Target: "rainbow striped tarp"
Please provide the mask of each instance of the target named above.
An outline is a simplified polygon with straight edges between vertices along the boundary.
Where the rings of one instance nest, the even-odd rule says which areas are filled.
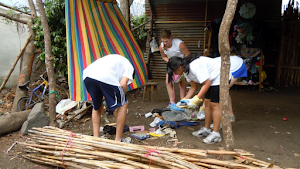
[[[71,100],[78,101],[91,101],[91,98],[87,92],[83,83],[82,74],[84,69],[91,63],[99,58],[109,54],[119,54],[127,58],[133,65],[136,71],[135,81],[128,85],[128,91],[144,85],[147,81],[147,73],[143,54],[132,34],[130,29],[125,20],[115,0],[98,1],[94,0],[65,0],[66,10],[67,43],[68,71],[68,76]]]

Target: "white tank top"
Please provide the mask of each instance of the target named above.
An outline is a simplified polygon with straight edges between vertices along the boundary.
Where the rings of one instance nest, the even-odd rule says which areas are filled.
[[[167,56],[169,59],[174,56],[178,56],[182,58],[184,57],[184,54],[181,52],[180,47],[180,43],[183,43],[183,41],[179,39],[173,38],[172,41],[172,46],[171,48],[167,48],[167,50],[164,49],[164,45],[162,41],[161,46],[164,52]]]

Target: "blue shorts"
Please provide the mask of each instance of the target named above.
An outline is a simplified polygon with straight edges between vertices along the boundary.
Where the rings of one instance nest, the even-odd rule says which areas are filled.
[[[100,107],[102,103],[103,95],[105,98],[105,100],[107,104],[107,108],[109,112],[112,112],[117,108],[127,103],[127,98],[126,100],[125,94],[122,87],[120,86],[115,86],[107,84],[97,80],[86,77],[84,81],[84,84],[87,90],[91,97],[93,102],[93,106],[95,110],[98,110]]]
[[[232,73],[232,76],[235,78],[247,77],[248,76],[247,73],[247,68],[245,63],[243,62],[242,66],[236,71]]]

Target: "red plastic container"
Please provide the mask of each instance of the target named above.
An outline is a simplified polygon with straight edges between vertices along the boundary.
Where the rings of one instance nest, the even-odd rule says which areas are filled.
[[[282,118],[283,121],[287,121],[289,119],[287,118]]]

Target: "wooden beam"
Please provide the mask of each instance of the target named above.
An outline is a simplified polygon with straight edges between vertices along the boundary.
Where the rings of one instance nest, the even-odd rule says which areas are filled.
[[[209,21],[154,21],[155,24],[160,23],[202,23],[211,22]]]
[[[300,70],[300,67],[291,67],[285,66],[281,66],[282,69],[286,69],[295,70]]]

